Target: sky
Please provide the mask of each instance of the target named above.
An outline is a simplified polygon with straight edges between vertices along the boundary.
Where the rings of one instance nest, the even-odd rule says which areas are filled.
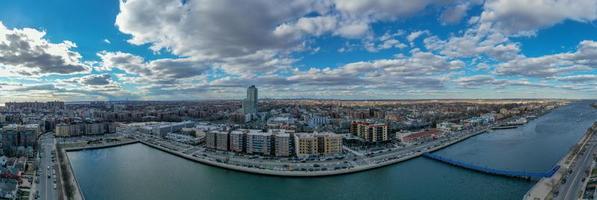
[[[217,0],[107,0],[103,1],[29,0],[10,1],[4,0],[0,2],[0,102],[22,101],[157,100],[242,99],[249,85],[257,85],[261,98],[392,99],[496,98],[565,98],[576,99],[597,98],[597,0],[359,0]]]

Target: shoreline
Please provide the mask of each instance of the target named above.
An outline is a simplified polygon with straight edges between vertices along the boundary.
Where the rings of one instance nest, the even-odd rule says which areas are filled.
[[[132,140],[130,141],[120,142],[114,143],[110,143],[98,145],[85,146],[77,147],[66,147],[63,149],[67,152],[70,152],[88,150],[97,149],[108,148],[126,145],[137,143],[141,142],[137,140]]]
[[[252,174],[272,176],[285,177],[314,177],[335,176],[361,172],[388,166],[413,159],[421,156],[425,153],[431,153],[458,143],[470,138],[487,132],[488,129],[483,129],[470,134],[448,142],[443,145],[432,147],[424,151],[413,153],[400,158],[385,161],[373,164],[363,165],[345,169],[341,169],[324,171],[290,171],[266,169],[252,168],[224,163],[200,158],[179,152],[154,144],[141,140],[133,139],[129,141],[97,145],[74,147],[66,147],[62,150],[66,152],[71,152],[115,147],[132,144],[139,143],[184,159],[206,165],[219,168]]]
[[[85,200],[84,194],[81,188],[71,163],[68,153],[69,152],[88,150],[96,149],[109,148],[137,143],[140,141],[135,140],[120,142],[97,145],[90,146],[72,147],[62,147],[58,153],[63,154],[65,161],[68,166],[67,171],[63,172],[59,166],[58,169],[59,173],[62,178],[63,174],[62,173],[66,173],[70,174],[70,184],[75,187],[73,197],[71,198],[78,200]],[[63,185],[67,183],[62,183],[61,194],[63,198],[70,199],[67,190],[66,192]]]
[[[540,199],[553,199],[554,190],[564,176],[566,172],[569,168],[572,163],[579,153],[573,149],[570,149],[556,164],[562,166],[550,177],[546,177],[541,179],[536,183],[527,191],[523,197],[523,200]],[[577,146],[584,147],[587,142],[592,136],[592,135],[597,133],[597,122],[594,122],[592,126],[587,129],[587,130],[576,144]]]
[[[425,151],[418,152],[403,157],[374,164],[357,166],[352,168],[334,170],[324,171],[289,171],[265,169],[250,168],[246,167],[228,164],[196,157],[179,152],[154,144],[140,140],[138,142],[148,146],[185,159],[195,162],[225,169],[248,173],[262,175],[288,177],[315,177],[332,176],[348,174],[366,171],[379,168],[384,167],[402,162],[422,156],[425,153],[429,153],[437,151],[463,141],[467,139],[478,135],[487,132],[487,129],[481,130],[463,137],[449,142],[443,145],[430,148]]]

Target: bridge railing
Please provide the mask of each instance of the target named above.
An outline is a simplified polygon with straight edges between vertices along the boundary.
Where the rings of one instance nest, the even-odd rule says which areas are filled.
[[[550,177],[561,167],[557,165],[550,170],[546,172],[536,172],[518,171],[514,171],[497,169],[481,166],[475,165],[468,163],[456,160],[454,160],[430,153],[426,153],[422,156],[432,159],[447,163],[453,165],[472,170],[490,174],[500,175],[514,177],[524,177],[537,178]]]

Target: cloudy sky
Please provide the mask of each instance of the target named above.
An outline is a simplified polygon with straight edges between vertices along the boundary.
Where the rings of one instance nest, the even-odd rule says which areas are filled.
[[[172,100],[241,99],[246,87],[255,83],[260,90],[260,98],[412,99],[424,98],[597,98],[597,0],[579,0],[364,0],[155,0],[57,1],[20,0],[0,2],[0,102],[34,100]]]

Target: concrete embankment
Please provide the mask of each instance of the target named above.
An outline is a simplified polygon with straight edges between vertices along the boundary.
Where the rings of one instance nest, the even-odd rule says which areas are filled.
[[[84,200],[85,198],[81,189],[78,181],[76,177],[68,156],[67,152],[72,151],[77,151],[91,149],[97,149],[113,147],[131,144],[140,142],[136,140],[125,140],[116,142],[106,143],[91,145],[85,144],[81,144],[63,145],[67,147],[62,147],[57,149],[59,156],[59,162],[58,172],[61,177],[67,176],[61,179],[62,186],[60,191],[61,199],[65,199]],[[65,164],[65,167],[60,166]],[[65,160],[61,160],[61,158]],[[68,186],[65,185],[68,184]]]
[[[79,200],[84,200],[84,196],[74,175],[73,170],[66,152],[63,148],[57,148],[57,154],[59,154],[58,159],[58,174],[61,178],[57,181],[60,186],[60,199]]]
[[[350,168],[325,171],[289,171],[265,169],[253,168],[228,164],[211,160],[196,157],[176,151],[167,148],[159,145],[143,141],[138,141],[144,144],[157,149],[189,160],[217,167],[243,172],[263,175],[297,177],[311,177],[330,176],[346,174],[359,172],[383,167],[401,162],[415,158],[420,156],[427,152],[432,152],[441,149],[485,132],[487,130],[482,130],[466,136],[449,142],[440,146],[433,147],[425,151],[417,152],[397,159],[393,159],[372,164],[360,165]]]
[[[78,151],[82,150],[95,149],[107,148],[126,145],[140,142],[136,140],[128,140],[130,141],[126,141],[111,143],[106,143],[95,145],[89,145],[73,147],[68,147],[64,149],[67,151]]]

